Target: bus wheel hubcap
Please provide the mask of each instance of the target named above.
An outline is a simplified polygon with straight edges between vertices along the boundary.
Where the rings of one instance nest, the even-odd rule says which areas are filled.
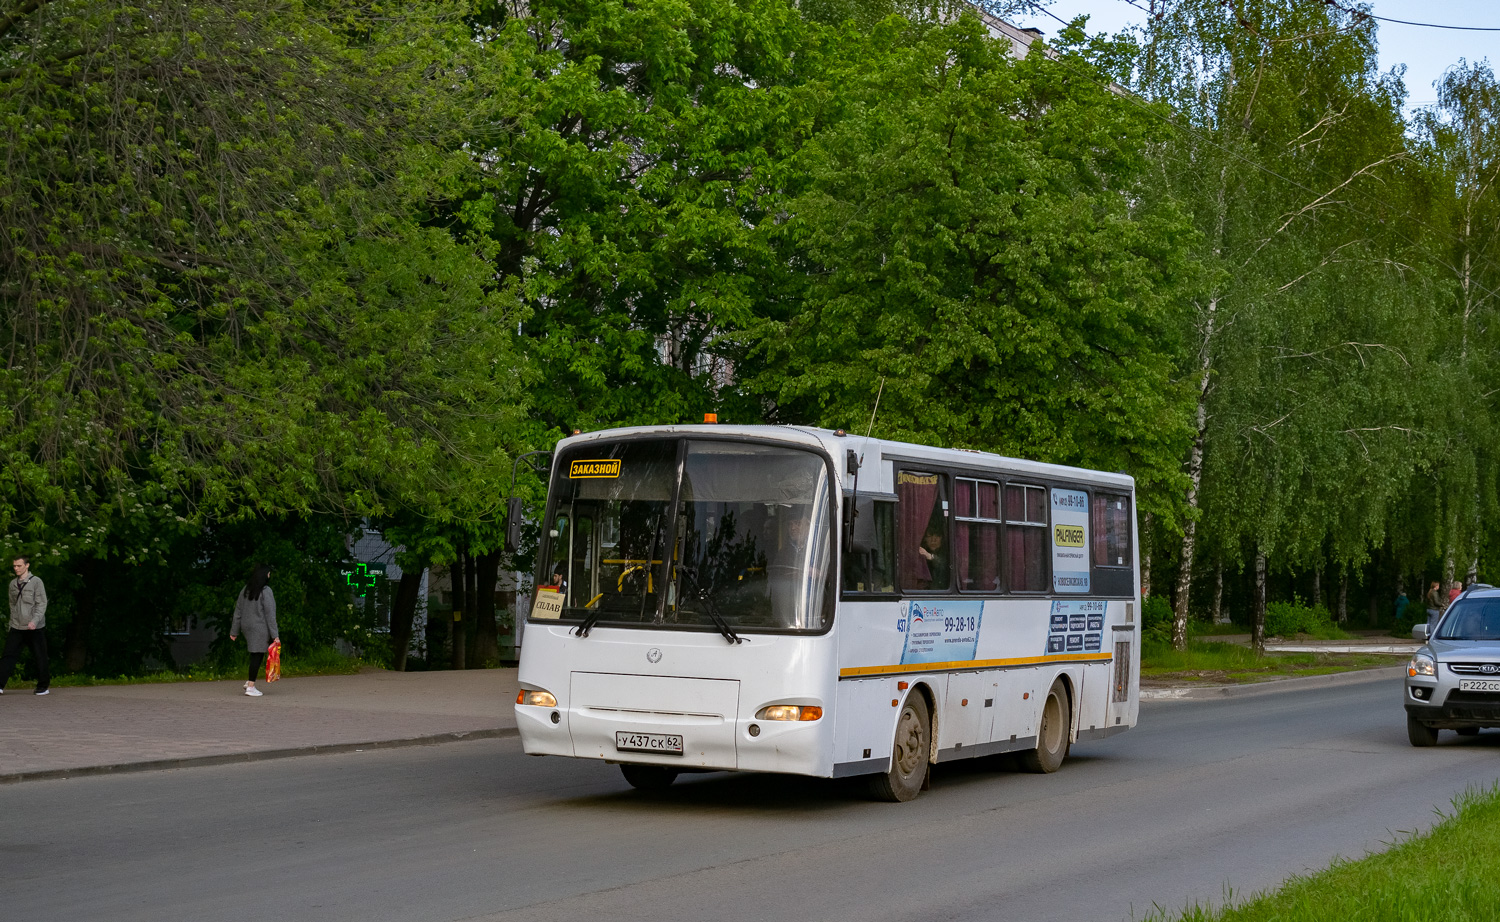
[[[910,775],[916,771],[919,757],[918,752],[921,744],[919,723],[913,710],[907,707],[902,714],[900,729],[897,735],[897,766],[904,775]]]

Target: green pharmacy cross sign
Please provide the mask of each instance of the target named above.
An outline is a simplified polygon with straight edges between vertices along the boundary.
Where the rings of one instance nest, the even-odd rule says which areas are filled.
[[[370,590],[375,588],[379,580],[384,577],[387,566],[383,563],[375,563],[357,562],[353,570],[342,570],[348,588],[359,598],[364,598]]]

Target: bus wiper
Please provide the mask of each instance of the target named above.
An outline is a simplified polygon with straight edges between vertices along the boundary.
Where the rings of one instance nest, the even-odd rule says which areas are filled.
[[[590,611],[579,625],[575,628],[573,632],[576,636],[583,637],[588,637],[593,626],[595,626],[602,617],[603,612],[602,606]]]
[[[686,578],[691,579],[706,612],[721,634],[730,644],[739,644],[744,642],[742,637],[737,634],[730,623],[718,609],[709,590],[703,588],[696,578],[696,574],[693,568],[679,565],[678,570]]]

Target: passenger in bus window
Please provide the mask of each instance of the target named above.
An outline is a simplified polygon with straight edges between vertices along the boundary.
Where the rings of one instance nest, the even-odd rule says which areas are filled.
[[[930,530],[925,533],[917,550],[920,563],[927,571],[925,576],[919,571],[919,588],[947,591],[950,585],[950,573],[948,552],[945,547],[942,532],[935,530]]]

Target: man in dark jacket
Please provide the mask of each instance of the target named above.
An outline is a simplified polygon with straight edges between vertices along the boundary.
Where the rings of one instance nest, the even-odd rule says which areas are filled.
[[[36,695],[49,695],[50,677],[45,633],[44,629],[47,598],[42,580],[30,572],[30,557],[21,555],[12,562],[16,578],[9,584],[9,631],[0,660],[0,695],[12,675],[23,644],[29,644],[33,654],[37,676]]]

